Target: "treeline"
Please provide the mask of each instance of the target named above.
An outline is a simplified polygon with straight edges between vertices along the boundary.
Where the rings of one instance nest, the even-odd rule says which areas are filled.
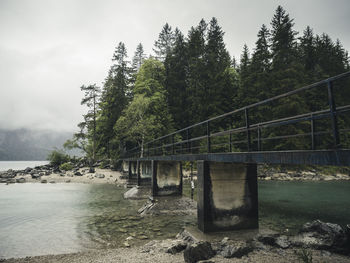
[[[85,93],[82,103],[90,107],[83,122],[79,124],[80,132],[74,135],[73,139],[66,142],[65,147],[69,148],[76,147],[82,148],[91,157],[117,158],[127,149],[137,146],[142,148],[145,142],[157,137],[207,119],[294,89],[349,70],[348,52],[344,49],[339,40],[334,41],[326,34],[316,35],[308,25],[301,36],[294,29],[294,22],[282,7],[278,5],[269,27],[262,25],[258,33],[254,49],[250,52],[245,44],[239,61],[230,56],[224,42],[224,32],[214,17],[208,24],[203,19],[185,35],[177,27],[174,31],[170,25],[165,24],[154,44],[154,56],[147,56],[144,52],[142,44],[138,45],[131,62],[129,61],[125,45],[121,41],[113,54],[113,63],[101,89],[95,85],[84,86],[80,87]],[[315,99],[318,90],[307,92],[304,96],[296,95],[287,99],[277,107],[263,107],[250,114],[252,119],[267,119],[319,109],[327,105],[327,98]],[[242,117],[239,116],[216,123],[215,130],[238,126],[243,122]],[[294,146],[300,142],[291,140],[276,144],[272,147],[278,149],[287,145]],[[350,97],[349,85],[340,98],[341,102]],[[291,133],[290,128],[279,129],[279,135]],[[296,132],[305,128],[302,126],[293,128]],[[265,135],[274,133],[267,130]]]

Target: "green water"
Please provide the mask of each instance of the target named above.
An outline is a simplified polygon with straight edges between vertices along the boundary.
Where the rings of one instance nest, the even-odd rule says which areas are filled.
[[[261,181],[259,184],[259,224],[279,231],[283,231],[287,229],[292,233],[296,231],[306,222],[313,220],[319,219],[326,222],[330,222],[339,224],[343,226],[350,223],[350,181],[337,181],[301,182],[270,181]]]
[[[141,218],[136,211],[144,204],[145,200],[125,200],[122,196],[126,189],[110,185],[58,184],[27,184],[0,185],[0,258],[21,257],[48,254],[68,253],[93,249],[124,246],[127,238],[131,246],[139,245],[147,242],[152,239],[161,239],[173,237],[185,226],[191,226],[196,225],[196,216],[185,216],[163,215]],[[306,222],[316,219],[343,225],[350,223],[350,182],[288,182],[264,181],[259,183],[259,222],[261,227],[282,231],[289,228],[289,233],[293,232]],[[189,182],[184,181],[184,194],[190,196]]]
[[[195,224],[195,218],[186,216],[163,215],[155,217],[140,217],[136,211],[145,203],[145,200],[125,200],[122,195],[127,189],[110,185],[60,184],[26,184],[0,185],[0,258],[20,257],[50,254],[70,253],[92,249],[97,249],[106,247],[110,248],[124,246],[127,237],[129,245],[133,246],[145,243],[152,239],[173,238],[183,227]]]

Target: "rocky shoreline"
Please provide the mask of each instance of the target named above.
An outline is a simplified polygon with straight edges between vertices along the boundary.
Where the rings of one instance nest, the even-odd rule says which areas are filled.
[[[66,170],[61,170],[57,167],[47,164],[49,165],[44,165],[33,168],[28,167],[22,170],[11,170],[0,172],[0,183],[8,184],[19,183],[82,183],[93,184],[100,183],[115,184],[120,186],[125,185],[126,181],[124,177],[118,171],[114,171],[106,167],[102,168],[94,168],[91,172],[90,168],[83,165],[76,165],[72,170],[64,171]]]
[[[127,177],[122,175],[117,171],[112,170],[108,164],[102,168],[98,168],[98,162],[92,170],[83,163],[78,162],[73,169],[67,171],[61,170],[57,167],[50,165],[44,165],[33,168],[28,167],[22,170],[16,170],[0,171],[0,183],[10,184],[15,183],[35,182],[48,183],[62,182],[103,183],[110,183],[125,184]],[[327,181],[350,180],[350,168],[336,169],[332,171],[325,172],[316,168],[297,168],[289,169],[285,167],[280,167],[264,165],[258,165],[258,179],[265,181],[275,180],[280,181]],[[189,172],[184,170],[184,176],[185,178],[189,177]],[[92,180],[94,179],[105,179],[103,180]],[[194,171],[195,179],[197,174]]]
[[[81,262],[153,262],[184,262],[188,263],[201,262],[215,262],[219,263],[224,262],[270,262],[268,263],[286,262],[350,262],[350,237],[349,226],[345,229],[335,224],[325,223],[317,220],[310,223],[306,223],[301,229],[299,233],[294,236],[287,236],[274,233],[264,234],[259,233],[248,239],[241,238],[240,232],[221,233],[208,235],[204,238],[196,236],[196,231],[186,229],[181,232],[173,239],[157,240],[153,240],[142,246],[138,247],[134,247],[113,249],[107,249],[69,254],[40,256],[15,259],[0,260],[5,263],[64,262],[80,263]],[[223,234],[228,236],[221,237]]]
[[[259,230],[252,236],[247,237],[240,232],[234,232],[204,235],[196,235],[196,231],[185,229],[173,239],[153,240],[142,246],[125,246],[125,248],[109,249],[103,249],[70,254],[41,256],[11,259],[0,259],[0,262],[12,263],[31,262],[150,262],[267,262],[350,262],[350,224],[343,228],[337,224],[325,223],[317,220],[304,225],[296,235],[287,235]],[[92,184],[101,183],[114,184],[121,186],[128,184],[126,178],[119,172],[96,167],[92,173],[90,169],[82,165],[68,171],[62,171],[55,167],[47,165],[16,171],[11,170],[4,172],[0,172],[0,182],[7,184],[28,182],[33,183],[87,183]],[[349,174],[322,175],[315,170],[303,171],[286,171],[269,167],[259,166],[259,180],[309,180],[313,181],[330,180],[349,180]],[[156,216],[162,213],[185,213],[196,214],[195,202],[190,202],[185,198],[173,200],[171,207],[177,207],[174,211],[169,210],[169,199],[166,204],[159,200],[149,199],[139,211],[140,216]],[[123,195],[127,198],[132,198],[138,195],[143,199],[149,195],[149,190],[133,188]]]

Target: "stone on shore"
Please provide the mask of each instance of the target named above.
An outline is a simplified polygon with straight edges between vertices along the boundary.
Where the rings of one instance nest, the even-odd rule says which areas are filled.
[[[184,259],[186,263],[193,263],[197,262],[201,260],[205,260],[209,259],[215,255],[214,251],[213,251],[210,243],[206,241],[200,241],[200,242],[189,245],[184,252]]]

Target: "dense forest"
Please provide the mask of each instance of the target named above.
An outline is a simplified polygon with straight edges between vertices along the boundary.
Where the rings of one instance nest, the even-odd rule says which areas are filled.
[[[65,143],[65,148],[80,147],[93,159],[100,158],[118,158],[125,150],[137,146],[143,148],[144,143],[157,137],[224,113],[344,72],[349,71],[349,56],[339,40],[333,41],[325,32],[318,36],[308,25],[301,34],[294,30],[294,21],[282,7],[278,6],[269,26],[263,24],[258,32],[254,48],[250,51],[246,44],[242,49],[242,53],[239,59],[230,56],[224,42],[224,32],[215,17],[208,22],[202,20],[185,35],[177,28],[173,29],[168,23],[164,25],[154,45],[154,54],[147,57],[140,42],[130,61],[124,43],[120,42],[116,48],[112,59],[113,63],[101,88],[95,85],[82,86],[81,90],[85,93],[81,104],[87,104],[89,111],[83,116],[85,120],[78,125],[80,132],[76,133],[73,138]],[[327,107],[327,89],[323,95],[318,90],[310,91],[302,95],[298,94],[287,98],[278,105],[265,106],[251,113],[251,119],[268,119],[323,109]],[[278,129],[278,132],[266,130],[264,136],[283,135],[304,130],[306,125],[302,124]],[[305,141],[291,139],[273,143],[272,149],[293,148],[307,144]],[[236,119],[224,120],[214,124],[217,131],[240,124],[243,118],[237,115]],[[346,98],[350,98],[349,84],[343,90],[337,101],[346,105]],[[318,127],[326,126],[326,123],[319,122]],[[345,83],[339,83],[339,88],[345,87]],[[192,136],[201,135],[194,130]]]

